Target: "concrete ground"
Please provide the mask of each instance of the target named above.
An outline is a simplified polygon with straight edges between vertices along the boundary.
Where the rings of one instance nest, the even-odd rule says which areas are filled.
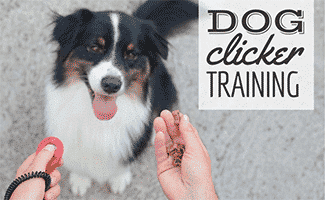
[[[315,109],[311,111],[198,111],[198,43],[197,22],[192,23],[191,27],[170,38],[170,42],[173,46],[168,60],[169,69],[172,73],[180,95],[180,110],[188,115],[190,120],[197,129],[210,155],[212,163],[212,174],[215,187],[220,199],[324,199],[324,56],[324,0],[315,0]],[[44,130],[44,117],[43,113],[44,105],[44,77],[53,64],[55,57],[52,51],[56,49],[56,44],[49,43],[50,34],[53,27],[47,25],[51,22],[50,9],[64,15],[68,14],[78,8],[84,7],[94,10],[102,10],[115,9],[130,13],[143,1],[132,0],[106,1],[75,0],[67,1],[63,0],[43,1],[0,0],[0,135],[0,196],[4,195],[6,189],[14,178],[17,169],[27,157],[35,151],[39,142],[45,137]],[[156,167],[153,147],[149,147],[145,153],[133,166],[133,181],[123,194],[110,194],[108,185],[100,185],[95,182],[84,198],[75,199],[166,199],[156,177]],[[69,173],[61,166],[62,178],[60,199],[74,199],[68,180]]]

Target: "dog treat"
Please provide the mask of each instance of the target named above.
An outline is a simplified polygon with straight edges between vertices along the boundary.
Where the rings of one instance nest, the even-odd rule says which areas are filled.
[[[172,114],[174,118],[176,128],[179,129],[180,118],[179,114],[179,110],[176,110],[172,112]]]
[[[173,166],[178,167],[182,166],[181,165],[182,158],[185,151],[185,145],[181,144],[177,144],[177,147],[172,150],[169,155],[173,157]]]
[[[171,148],[169,149],[173,149],[171,151],[167,151],[169,156],[172,156],[173,158],[173,166],[178,167],[182,166],[181,165],[182,158],[185,151],[185,145],[182,139],[177,137],[181,137],[181,135],[179,129],[180,117],[179,110],[175,110],[177,111],[173,111],[172,114],[174,118],[174,124],[176,128],[176,136],[177,134],[176,138],[173,138],[173,144]],[[177,141],[175,140],[178,139]]]

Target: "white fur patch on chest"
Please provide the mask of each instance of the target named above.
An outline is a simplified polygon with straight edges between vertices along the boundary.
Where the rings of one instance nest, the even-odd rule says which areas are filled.
[[[99,156],[101,157],[105,155],[109,157],[120,158],[126,158],[131,153],[132,147],[132,143],[131,139],[135,140],[143,134],[144,130],[144,126],[148,121],[151,112],[149,103],[145,105],[138,101],[130,99],[124,94],[118,97],[116,101],[118,110],[116,114],[111,120],[105,121],[101,121],[96,118],[94,114],[90,97],[88,90],[85,84],[80,82],[68,87],[57,88],[51,83],[47,81],[46,92],[46,106],[45,110],[46,126],[49,136],[55,136],[62,140],[66,150],[72,152],[89,150],[103,155]]]

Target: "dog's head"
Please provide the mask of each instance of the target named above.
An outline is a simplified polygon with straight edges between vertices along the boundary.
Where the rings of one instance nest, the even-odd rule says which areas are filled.
[[[114,116],[116,109],[115,99],[122,94],[126,94],[133,98],[137,98],[141,99],[146,93],[146,85],[152,69],[156,65],[156,61],[161,57],[166,60],[168,53],[167,41],[159,35],[153,23],[149,21],[143,20],[118,12],[92,12],[86,9],[81,9],[70,15],[64,17],[57,14],[54,21],[55,27],[53,33],[53,39],[59,43],[58,55],[54,72],[54,81],[59,86],[61,85],[72,84],[76,81],[84,81],[89,89],[92,100],[95,113],[99,119],[109,119]]]

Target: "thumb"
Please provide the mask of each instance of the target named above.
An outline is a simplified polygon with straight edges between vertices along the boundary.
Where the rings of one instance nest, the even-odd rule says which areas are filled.
[[[166,147],[166,141],[165,136],[163,132],[159,132],[156,134],[155,141],[155,153],[157,164],[157,175],[158,177],[164,172],[172,168],[173,168],[172,161],[168,156],[167,154]]]
[[[54,145],[50,144],[45,147],[36,155],[32,164],[29,170],[34,171],[45,171],[46,169],[46,167],[49,161],[53,158],[54,152],[56,148]]]

